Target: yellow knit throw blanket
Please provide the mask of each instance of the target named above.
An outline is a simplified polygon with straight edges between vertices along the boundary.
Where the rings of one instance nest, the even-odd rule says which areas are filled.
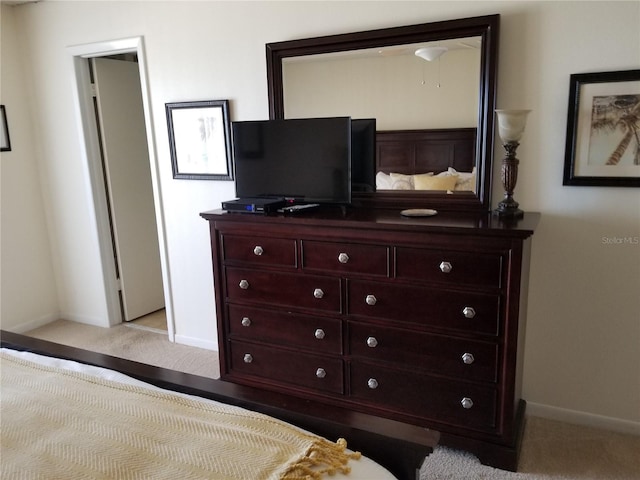
[[[15,479],[220,479],[257,480],[262,479],[315,480],[336,472],[349,473],[348,460],[360,456],[345,451],[346,443],[342,438],[335,444],[314,435],[306,434],[287,424],[267,416],[220,403],[188,398],[166,391],[159,391],[106,380],[80,373],[41,365],[1,353],[1,477]]]

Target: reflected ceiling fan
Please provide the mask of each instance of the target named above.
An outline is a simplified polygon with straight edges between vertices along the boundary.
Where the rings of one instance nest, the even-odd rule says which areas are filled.
[[[405,45],[398,47],[391,47],[377,50],[377,55],[385,56],[416,55],[428,61],[434,60],[443,54],[448,51],[464,49],[479,49],[481,45],[481,39],[478,37],[456,39],[446,40],[424,44]]]

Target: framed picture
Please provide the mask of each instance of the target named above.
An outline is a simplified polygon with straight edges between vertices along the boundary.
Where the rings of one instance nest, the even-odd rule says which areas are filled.
[[[640,70],[629,70],[612,72],[577,74],[570,75],[570,88],[564,173],[563,184],[579,186],[607,186],[636,187],[640,186]]]
[[[180,179],[219,180],[233,180],[233,173],[231,157],[230,126],[228,107],[228,100],[167,103],[165,106],[167,119],[171,158],[173,171],[173,178]]]
[[[5,106],[0,104],[0,151],[11,151],[11,147],[8,126]]]

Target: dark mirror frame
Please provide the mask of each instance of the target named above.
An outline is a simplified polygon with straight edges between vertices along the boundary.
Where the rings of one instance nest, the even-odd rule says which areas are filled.
[[[470,211],[489,211],[491,207],[491,192],[495,97],[497,74],[499,15],[492,15],[342,34],[270,43],[266,47],[269,111],[270,119],[284,119],[282,62],[285,58],[319,54],[435,41],[461,37],[478,36],[482,37],[478,117],[476,144],[477,195],[462,191],[452,194],[437,192],[380,191],[373,193],[353,193],[353,205],[381,208],[435,208],[445,210]]]

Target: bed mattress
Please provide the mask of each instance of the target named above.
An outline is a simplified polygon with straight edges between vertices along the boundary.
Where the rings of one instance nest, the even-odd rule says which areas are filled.
[[[163,401],[175,399],[180,403],[186,403],[190,406],[201,406],[205,410],[212,410],[219,409],[227,415],[238,416],[248,414],[250,419],[254,418],[255,414],[239,407],[225,405],[217,402],[175,392],[167,391],[132,378],[115,371],[51,357],[43,356],[27,352],[20,352],[2,348],[2,352],[15,358],[41,365],[46,369],[61,369],[67,372],[75,372],[82,378],[89,376],[96,379],[96,385],[113,382],[117,385],[126,385],[123,391],[133,390],[144,399],[154,399],[159,398]],[[334,479],[371,480],[375,479],[388,480],[396,478],[382,467],[365,456],[358,459],[352,458],[348,460],[348,467],[345,471],[351,471],[347,474],[341,472],[342,468],[328,469],[335,470]],[[326,469],[326,462],[319,462],[320,465],[316,466],[305,463],[302,469],[295,467],[296,461],[284,463],[282,467],[262,472],[254,478],[285,478],[286,472],[302,472],[307,468],[311,469],[312,478],[317,476],[313,473]],[[16,444],[11,444],[11,438],[5,434],[5,429],[3,424],[2,449],[3,462],[2,469],[2,478],[31,478],[27,469],[20,470],[20,476],[16,477],[15,472],[9,472],[8,468],[16,468],[16,462],[11,463],[3,460],[10,458],[11,450]],[[272,421],[278,424],[278,434],[287,436],[292,433],[292,438],[297,438],[299,433],[301,438],[305,441],[309,438],[319,438],[299,428],[257,413],[259,425],[263,425]],[[237,458],[245,458],[257,456],[257,453],[251,454],[246,451],[235,451],[231,449],[223,457],[229,459],[236,466],[240,463],[244,465],[244,461],[238,462]],[[336,445],[340,451],[341,444],[334,444],[332,440],[311,440],[310,445]],[[215,467],[209,475],[199,478],[230,478],[226,473],[222,474],[215,473]],[[22,451],[15,457],[18,464],[22,461],[29,458],[29,454]],[[8,402],[1,402],[3,423],[5,423]],[[108,450],[95,452],[96,448],[89,450],[101,457],[111,455]],[[164,461],[170,466],[174,452],[167,448],[168,457]],[[33,444],[43,441],[44,436],[32,435]],[[121,475],[114,475],[110,478],[132,478],[125,473]],[[345,450],[347,457],[355,457],[349,449]],[[243,471],[240,478],[247,477],[247,472]],[[3,375],[3,392],[5,387],[5,375]],[[110,442],[104,442],[105,448]],[[42,446],[38,454],[42,455]],[[156,458],[154,462],[163,461]],[[296,432],[289,432],[290,428]],[[293,471],[290,466],[294,465]],[[318,473],[318,478],[322,478]]]

